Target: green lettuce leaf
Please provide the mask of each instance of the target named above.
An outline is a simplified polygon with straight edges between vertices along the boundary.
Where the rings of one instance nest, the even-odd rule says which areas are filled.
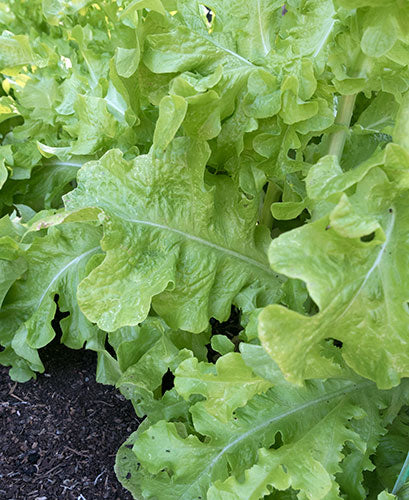
[[[77,349],[83,347],[85,342],[98,334],[98,329],[89,323],[78,308],[76,297],[78,283],[87,274],[86,265],[90,258],[101,251],[99,244],[101,236],[100,228],[90,224],[64,224],[50,228],[47,236],[36,238],[23,255],[27,265],[27,272],[23,279],[17,280],[11,287],[4,300],[0,315],[0,342],[6,349],[0,356],[8,357],[7,350],[12,351],[25,360],[31,370],[43,372],[44,368],[36,351],[50,342],[55,335],[51,322],[55,315],[57,303],[54,299],[57,294],[61,310],[71,313],[61,324],[63,333],[62,340],[67,346]],[[15,374],[15,378],[20,378]]]
[[[8,291],[15,281],[23,276],[27,269],[27,264],[24,255],[24,249],[20,244],[20,233],[21,229],[19,222],[6,216],[0,220],[0,271],[2,278],[0,284],[0,308]]]
[[[382,409],[387,407],[393,397],[400,398],[404,393],[404,388],[397,389],[395,394],[378,391],[371,382],[359,380],[354,382],[335,380],[325,382],[311,381],[302,388],[293,387],[282,379],[280,383],[263,394],[254,396],[244,407],[236,408],[228,421],[219,418],[205,409],[209,403],[207,375],[203,372],[191,386],[190,394],[202,394],[207,400],[194,403],[191,409],[194,431],[180,423],[159,422],[134,434],[126,445],[128,449],[133,445],[133,454],[120,450],[116,466],[119,477],[135,495],[138,490],[146,499],[165,494],[167,499],[178,498],[261,498],[270,491],[268,485],[283,491],[291,486],[300,491],[300,498],[341,498],[336,476],[342,472],[344,456],[349,451],[343,447],[347,443],[359,454],[368,456],[373,445],[367,450],[363,437],[367,437],[367,429],[382,422]],[[371,467],[371,461],[365,459],[360,470]],[[244,380],[236,379],[236,391],[240,390]],[[225,358],[226,366],[234,360],[229,353]],[[223,380],[224,374],[214,375],[214,382]],[[355,479],[357,487],[362,481],[362,477]],[[178,370],[183,371],[183,365],[191,361],[184,361]],[[243,404],[237,400],[234,406]],[[179,382],[176,375],[176,388]]]
[[[167,390],[160,398],[159,394],[164,376],[168,371],[175,372],[180,363],[192,356],[189,346],[196,351],[197,347],[189,343],[193,335],[170,330],[163,321],[158,318],[149,318],[138,327],[123,328],[109,335],[110,343],[114,346],[120,375],[115,382],[117,386],[126,397],[131,400],[137,414],[142,417],[148,413],[151,423],[165,418],[170,420],[180,417],[186,418],[188,414],[188,406],[180,395],[173,389]],[[207,342],[206,336],[193,336],[198,344]]]
[[[245,405],[251,397],[266,391],[271,385],[268,381],[253,375],[252,370],[246,367],[239,353],[230,353],[221,357],[214,366],[204,362],[199,364],[197,358],[191,358],[180,364],[175,373],[175,390],[188,401],[191,395],[199,393],[206,397],[206,402],[197,403],[197,407],[203,407],[204,411],[222,421],[226,422],[230,420],[235,409]]]
[[[277,305],[268,306],[259,316],[259,333],[262,344],[278,364],[288,379],[298,383],[306,378],[331,375],[334,361],[323,354],[323,341],[332,338],[342,342],[341,354],[346,363],[360,374],[375,381],[382,388],[388,388],[398,384],[401,378],[409,375],[409,360],[405,346],[409,338],[407,306],[409,291],[401,280],[407,266],[406,257],[408,253],[406,238],[408,215],[405,200],[407,196],[407,164],[392,165],[390,158],[396,148],[392,146],[387,149],[384,159],[368,162],[344,174],[330,171],[324,160],[309,177],[309,196],[318,198],[337,197],[340,192],[357,183],[354,195],[342,195],[330,213],[312,223],[283,234],[271,244],[269,254],[270,262],[276,271],[306,282],[310,296],[319,308],[319,314],[306,316]],[[375,167],[380,161],[393,179],[391,181],[381,169]],[[401,150],[400,160],[405,158],[405,151]],[[322,177],[318,184],[318,171]]]
[[[231,305],[241,290],[255,284],[259,288],[262,300],[277,301],[280,295],[280,279],[270,270],[266,261],[265,251],[269,238],[266,229],[256,225],[257,205],[240,194],[227,176],[204,175],[209,151],[206,143],[178,137],[168,147],[161,157],[155,159],[151,154],[140,156],[131,162],[125,161],[119,151],[112,150],[99,161],[88,163],[78,174],[78,188],[64,197],[68,210],[86,207],[97,207],[103,211],[105,220],[102,247],[106,254],[105,260],[87,276],[79,286],[78,298],[81,309],[90,320],[106,331],[113,331],[123,326],[138,324],[146,318],[151,306],[172,327],[199,333],[206,328],[211,317],[222,321],[228,318]]]

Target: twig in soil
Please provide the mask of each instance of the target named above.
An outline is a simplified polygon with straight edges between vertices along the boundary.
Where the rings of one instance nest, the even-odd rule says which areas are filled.
[[[14,398],[23,403],[28,404],[29,404],[29,403],[20,398],[14,394],[11,394],[10,392],[10,396]]]
[[[17,381],[12,387],[9,392],[9,395],[14,398],[20,401],[21,402],[28,404],[28,402],[26,402],[22,399],[16,395],[15,396],[14,391],[17,386]]]
[[[53,472],[60,467],[63,467],[61,466],[63,465],[59,464],[55,466],[46,472],[42,475],[46,476]]]
[[[97,483],[100,478],[105,474],[105,470],[103,470],[95,479],[93,484],[94,484],[95,487]]]
[[[27,405],[31,404],[25,401],[13,402],[9,402],[5,401],[7,402],[0,402],[0,406],[4,406],[7,407],[13,405]]]
[[[64,484],[60,485],[63,489],[63,494],[67,491],[65,490],[70,490],[70,491],[74,489],[79,484],[76,480],[71,486],[65,485]],[[63,482],[63,483],[69,481],[67,482],[71,481],[69,479],[65,479]]]
[[[88,453],[83,451],[81,452],[75,450],[66,445],[65,448],[66,449],[77,455],[85,457],[88,457],[89,455]]]
[[[17,382],[15,382],[11,387],[9,393],[10,394],[12,394],[17,386]]]
[[[111,404],[109,404],[109,403],[102,400],[95,400],[95,403],[100,403],[110,407],[115,407],[115,405]]]
[[[84,496],[81,494],[77,497],[77,500],[86,500]]]

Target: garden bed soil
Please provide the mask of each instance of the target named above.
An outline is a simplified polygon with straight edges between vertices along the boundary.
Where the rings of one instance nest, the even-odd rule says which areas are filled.
[[[114,471],[115,454],[122,443],[138,426],[138,420],[130,402],[125,400],[115,388],[97,383],[95,379],[96,365],[96,354],[90,351],[74,351],[54,342],[40,352],[47,372],[24,384],[17,384],[8,379],[8,368],[0,367],[0,498],[6,500],[129,500],[133,498],[117,481]]]
[[[44,374],[38,374],[37,379],[21,384],[11,381],[8,375],[8,368],[0,366],[0,500],[132,500],[132,495],[119,484],[114,472],[114,465],[116,453],[120,446],[138,426],[140,422],[136,416],[132,406],[115,388],[97,383],[95,379],[96,367],[96,354],[92,351],[68,349],[57,340],[61,335],[58,320],[65,316],[59,312],[53,324],[58,337],[50,344],[41,350],[41,357],[46,370]],[[223,323],[211,319],[212,334],[224,334],[236,344],[241,329],[238,310],[233,307],[229,320]],[[165,374],[162,385],[162,393],[173,386],[173,375]],[[214,361],[220,356],[208,344],[208,361]]]

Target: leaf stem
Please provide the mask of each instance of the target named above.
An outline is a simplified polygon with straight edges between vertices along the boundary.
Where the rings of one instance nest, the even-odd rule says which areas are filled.
[[[260,223],[267,226],[271,229],[272,228],[273,218],[271,212],[271,207],[272,203],[278,200],[281,194],[281,190],[275,183],[270,181],[268,184],[267,190],[265,195],[261,213]]]
[[[341,159],[345,143],[348,133],[357,94],[340,96],[339,100],[339,104],[336,118],[335,119],[335,124],[342,127],[331,135],[328,150],[328,154],[337,156],[339,160]]]
[[[392,494],[396,495],[402,487],[409,475],[409,452],[407,455],[404,463],[397,479],[392,491]]]

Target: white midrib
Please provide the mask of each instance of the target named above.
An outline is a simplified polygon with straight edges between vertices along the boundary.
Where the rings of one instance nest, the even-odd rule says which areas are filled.
[[[372,129],[376,126],[377,126],[390,120],[390,119],[387,115],[386,117],[382,117],[382,118],[378,120],[373,123],[371,123],[364,128]]]
[[[313,57],[315,57],[319,54],[328,38],[330,34],[335,23],[335,19],[333,19],[326,33],[322,39],[319,45],[315,51],[313,55]]]
[[[222,46],[216,42],[213,38],[207,38],[206,36],[206,40],[210,41],[211,43],[221,50],[228,53],[236,58],[237,58],[246,64],[252,67],[255,67],[255,65],[245,58],[241,56],[237,53],[227,48]]]
[[[58,272],[52,279],[39,300],[37,308],[41,306],[43,300],[46,295],[55,282],[64,274],[67,269],[76,264],[80,261],[85,257],[90,254],[97,251],[101,247],[97,246],[89,250],[78,256],[69,262],[61,269]]]
[[[199,237],[165,225],[140,219],[132,219],[121,216],[122,219],[128,222],[144,225],[165,230],[182,236],[187,239],[209,247],[231,256],[245,262],[250,265],[257,267],[267,273],[276,276],[272,269],[260,262],[247,256],[235,251]]]
[[[66,166],[71,167],[80,168],[85,164],[81,163],[70,162],[58,161],[48,161],[43,164],[45,166]]]
[[[267,43],[265,37],[262,24],[261,10],[260,5],[260,0],[257,0],[258,18],[260,32],[262,44],[263,44],[264,51],[264,55],[267,55],[270,49],[270,48]]]
[[[126,112],[121,109],[115,104],[114,104],[112,100],[108,100],[106,97],[105,99],[108,105],[112,107],[115,110],[122,116],[124,117]]]
[[[200,474],[194,484],[198,483],[203,476],[209,471],[210,471],[223,455],[229,450],[252,435],[267,427],[274,422],[283,419],[317,404],[343,396],[352,392],[360,390],[365,387],[374,384],[370,381],[366,381],[359,384],[352,384],[332,393],[328,393],[322,396],[300,405],[273,417],[246,432],[224,447]],[[188,488],[178,500],[184,500],[187,494],[193,486],[193,484],[188,487]]]

